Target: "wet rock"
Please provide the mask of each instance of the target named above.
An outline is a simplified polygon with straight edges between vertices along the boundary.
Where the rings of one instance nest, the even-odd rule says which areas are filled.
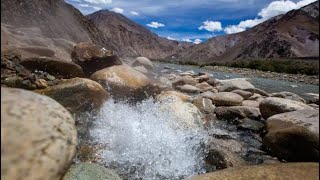
[[[248,106],[252,107],[259,108],[260,102],[253,100],[245,100],[242,102],[242,106]]]
[[[256,88],[252,90],[249,91],[256,94],[260,94],[262,96],[266,97],[270,97],[270,94],[267,92],[263,90]]]
[[[227,149],[223,148],[215,148],[213,149],[209,149],[205,159],[206,165],[206,171],[208,172],[212,172],[218,170],[224,169],[232,167],[240,167],[246,165],[245,161],[239,157],[238,156],[238,155],[232,152]]]
[[[132,65],[133,67],[142,66],[148,70],[153,70],[154,66],[153,64],[148,58],[144,57],[137,57],[133,63]]]
[[[159,85],[161,89],[172,89],[172,84],[170,80],[165,77],[161,77],[159,78],[160,84],[161,85]]]
[[[6,179],[23,179],[27,180],[42,179],[60,179],[70,165],[75,154],[77,139],[77,134],[72,116],[65,108],[51,98],[21,89],[1,88],[1,137],[6,137],[1,139],[1,178]]]
[[[23,59],[20,64],[22,65],[26,68],[33,72],[36,70],[39,71],[43,71],[48,73],[54,76],[62,78],[84,77],[84,73],[81,67],[78,65],[72,62],[67,62],[67,61],[51,57],[35,57],[31,58]]]
[[[210,93],[208,93],[204,96],[212,100],[214,105],[219,106],[240,106],[242,104],[243,98],[243,97],[235,93],[229,92],[221,92],[217,93],[208,94]]]
[[[273,93],[272,92],[271,97],[277,97],[281,98],[288,99],[304,103],[306,103],[306,102],[303,98],[296,94],[289,92],[281,92],[279,93]]]
[[[257,133],[262,131],[262,130],[265,126],[264,124],[258,121],[249,119],[246,119],[245,121],[237,126],[238,129],[243,130],[247,130]]]
[[[310,161],[319,162],[319,112],[315,110],[304,109],[296,111],[279,114],[273,116],[267,119],[267,129],[268,133],[263,139],[263,145],[271,150],[271,152],[279,158],[289,161],[303,161],[305,162]]]
[[[48,87],[48,88],[40,90],[36,90],[37,93],[49,96],[57,101],[61,104],[72,113],[77,113],[86,111],[90,112],[93,110],[98,111],[99,109],[108,98],[109,96],[108,92],[98,83],[94,81],[88,79],[80,78],[69,79],[60,81],[58,85]]]
[[[90,78],[100,83],[111,95],[115,100],[134,102],[140,101],[157,94],[160,92],[160,88],[153,84],[149,78],[142,73],[138,71],[127,65],[122,65],[118,66],[114,66],[95,72]]]
[[[168,91],[160,94],[156,97],[157,101],[161,103],[161,105],[160,109],[165,112],[170,113],[172,117],[174,117],[178,126],[178,128],[186,129],[197,130],[203,129],[205,124],[205,120],[202,114],[197,107],[190,102],[188,102],[188,96],[184,95],[184,94],[172,91]]]
[[[211,77],[207,74],[204,74],[197,77],[197,78],[200,83],[208,81],[210,78]]]
[[[181,92],[192,93],[198,93],[202,92],[202,90],[194,86],[186,84],[186,85],[181,86],[177,86],[176,90],[177,89],[181,91]]]
[[[306,108],[311,109],[311,107],[301,102],[281,98],[273,97],[268,97],[260,103],[259,107],[263,118],[266,119],[274,115],[283,113],[288,112],[304,109]]]
[[[197,83],[195,87],[199,88],[200,89],[204,92],[209,91],[213,91],[211,90],[215,89],[206,82],[201,82],[203,83]]]
[[[260,100],[258,99],[264,98],[259,94],[254,93],[254,94],[247,99],[248,100]]]
[[[222,180],[245,179],[285,179],[315,179],[319,178],[319,163],[281,163],[277,164],[263,165],[247,166],[227,169],[215,172],[204,174],[191,177],[190,180]]]
[[[218,82],[215,78],[212,77],[211,76],[207,82],[208,84],[214,87],[217,86]]]
[[[72,61],[77,64],[81,66],[86,76],[89,76],[95,72],[102,69],[116,65],[121,65],[122,63],[119,58],[115,55],[113,51],[107,50],[101,46],[90,43],[85,43],[80,43],[75,45],[71,54]]]
[[[66,174],[62,179],[63,180],[121,180],[121,179],[115,172],[111,170],[96,164],[90,163],[78,163],[80,164],[76,164],[71,167]]]
[[[214,112],[215,106],[213,105],[211,100],[207,98],[204,98],[200,96],[199,96],[195,98],[194,98],[192,102],[202,113],[209,114],[213,114]]]
[[[42,79],[38,79],[35,81],[35,85],[37,86],[37,89],[43,89],[48,87],[48,84],[46,80]]]
[[[225,80],[219,81],[223,84],[222,85],[219,89],[218,88],[219,92],[230,92],[234,90],[254,90],[255,88],[251,83],[243,79],[228,79],[230,80]]]
[[[185,71],[187,72],[183,72],[178,75],[182,76],[195,76],[196,75],[194,71]]]
[[[181,86],[186,85],[190,85],[194,86],[198,83],[197,82],[193,77],[189,76],[185,76],[181,77],[182,76],[177,76],[172,82],[173,87]]]
[[[241,90],[235,90],[231,91],[231,92],[241,95],[245,100],[252,96],[254,94],[252,93],[247,91]]]
[[[260,120],[261,116],[259,109],[260,108],[255,108],[247,106],[233,106],[231,107],[219,107],[215,108],[215,113],[217,116],[217,118],[223,120],[238,121],[242,119],[248,118],[253,119]]]

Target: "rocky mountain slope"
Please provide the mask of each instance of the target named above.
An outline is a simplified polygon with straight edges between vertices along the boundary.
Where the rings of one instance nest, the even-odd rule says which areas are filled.
[[[63,59],[70,60],[70,53],[74,44],[84,41],[87,42],[92,42],[103,45],[110,49],[115,49],[116,47],[111,40],[106,37],[96,28],[94,24],[87,19],[79,10],[61,0],[34,0],[30,1],[20,0],[5,0],[1,2],[1,40],[1,50],[16,48],[26,57],[37,55],[55,56]]]
[[[170,55],[183,50],[187,47],[191,45],[191,43],[187,43],[168,40],[168,39],[160,37],[152,32],[146,28],[132,21],[126,17],[121,14],[106,10],[102,10],[86,16],[104,33],[104,35],[112,39],[120,48],[119,53],[126,56],[144,56],[153,59],[162,59]]]
[[[207,63],[217,61],[228,61],[238,59],[258,58],[299,57],[310,57],[319,56],[319,1],[318,1],[300,9],[291,11],[284,15],[280,15],[270,19],[246,31],[240,33],[222,36],[213,38],[204,43],[192,47],[167,58],[173,61],[186,62]]]

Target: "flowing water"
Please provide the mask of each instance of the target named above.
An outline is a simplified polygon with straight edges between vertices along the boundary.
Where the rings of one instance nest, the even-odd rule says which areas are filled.
[[[229,135],[233,136],[230,132],[220,127],[213,128],[208,131],[199,131],[187,129],[181,129],[178,122],[170,112],[164,110],[159,106],[165,106],[165,104],[156,103],[152,98],[134,106],[123,103],[116,103],[109,99],[104,105],[101,112],[90,131],[90,135],[95,142],[101,144],[105,147],[100,152],[101,159],[100,163],[107,167],[114,169],[125,179],[183,179],[187,177],[205,172],[205,147],[211,133],[216,134]],[[311,85],[299,84],[288,82],[257,78],[251,78],[253,85],[269,92],[290,91],[303,96],[306,92],[319,93],[319,87]],[[172,67],[176,70],[186,71],[191,70],[198,72],[207,70],[190,66],[184,66],[160,63],[155,63],[156,68],[156,72],[161,72],[166,65]],[[216,78],[222,79],[242,77],[238,75],[213,72],[208,71]],[[234,133],[234,136],[242,138],[246,135]],[[248,140],[251,146],[253,141],[259,146],[261,142]],[[289,88],[293,84],[297,85],[297,88]]]
[[[91,131],[91,135],[95,141],[102,143],[107,147],[101,153],[102,159],[105,166],[118,169],[123,176],[129,179],[181,179],[188,176],[204,172],[204,154],[203,145],[207,138],[206,134],[201,132],[190,130],[180,128],[178,121],[174,119],[170,112],[161,110],[159,103],[155,103],[150,99],[134,107],[126,104],[118,103],[111,101],[106,102],[99,117]]]

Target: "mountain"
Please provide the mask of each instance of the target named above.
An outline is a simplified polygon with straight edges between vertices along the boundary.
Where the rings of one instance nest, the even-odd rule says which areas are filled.
[[[115,42],[119,48],[118,53],[121,55],[130,57],[143,56],[153,59],[162,59],[166,57],[179,51],[182,51],[191,45],[191,43],[187,43],[169,40],[165,38],[160,37],[150,31],[146,28],[132,21],[126,17],[121,14],[106,10],[101,10],[87,16],[98,28],[104,35],[111,39]]]
[[[104,46],[110,49],[116,49],[116,45],[109,39],[102,34],[91,21],[90,21],[77,9],[61,0],[1,0],[1,40],[1,50],[12,49],[17,49],[26,57],[37,55],[55,56],[66,60],[70,60],[70,52],[74,44],[84,41],[87,42],[93,42]]]
[[[293,10],[284,15],[280,15],[270,19],[252,28],[240,33],[221,36],[212,38],[205,42],[191,47],[185,50],[169,56],[167,59],[172,61],[186,63],[207,63],[219,61],[230,61],[238,59],[263,58],[279,58],[302,57],[319,57],[319,0],[302,8],[297,10]]]

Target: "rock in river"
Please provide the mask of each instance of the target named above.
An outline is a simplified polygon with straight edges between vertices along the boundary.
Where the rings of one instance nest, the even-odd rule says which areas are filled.
[[[28,91],[19,89],[1,88],[1,178],[10,180],[16,179],[33,180],[37,179],[46,180],[51,180],[60,179],[70,165],[76,151],[77,135],[74,119],[68,111],[62,106],[51,98]]]
[[[319,162],[319,112],[315,110],[304,109],[296,111],[279,114],[273,116],[267,119],[267,129],[268,133],[263,139],[263,143],[265,147],[269,148],[274,155],[281,159],[284,159],[288,161],[312,161]]]

